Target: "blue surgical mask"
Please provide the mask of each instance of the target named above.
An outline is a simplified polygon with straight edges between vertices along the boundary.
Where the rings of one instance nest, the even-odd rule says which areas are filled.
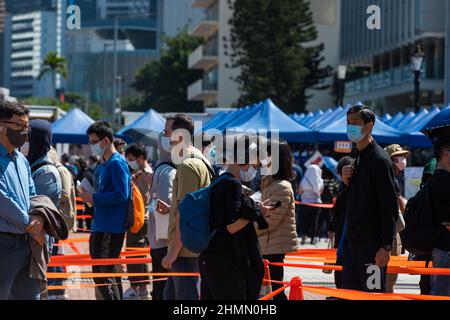
[[[252,166],[251,165],[247,171],[244,171],[241,167],[240,172],[240,180],[244,182],[249,182],[253,180],[256,176],[257,174],[257,170]]]
[[[358,143],[363,139],[365,135],[362,132],[363,127],[356,125],[348,125],[347,128],[347,135],[350,141],[355,142],[353,143]]]
[[[161,139],[161,145],[164,150],[168,152],[171,152],[172,148],[171,142],[171,138],[169,137],[162,136]]]
[[[106,149],[107,148],[102,148],[99,143],[95,144],[90,146],[92,155],[96,156],[100,156],[98,157],[102,158]]]

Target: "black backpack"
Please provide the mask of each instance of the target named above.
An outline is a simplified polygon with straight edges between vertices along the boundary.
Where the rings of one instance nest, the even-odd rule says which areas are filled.
[[[405,225],[406,227],[400,234],[403,246],[409,252],[418,255],[429,255],[435,247],[440,230],[435,228],[433,221],[431,202],[431,193],[430,182],[433,180],[431,179],[423,188],[419,190],[417,194],[409,200],[406,206],[404,214]]]

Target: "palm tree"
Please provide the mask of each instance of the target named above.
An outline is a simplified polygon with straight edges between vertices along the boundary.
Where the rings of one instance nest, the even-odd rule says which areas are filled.
[[[63,57],[59,57],[55,51],[50,51],[46,56],[42,64],[40,72],[37,79],[41,79],[44,75],[48,73],[52,75],[52,81],[55,86],[55,78],[56,74],[60,74],[64,79],[68,79],[68,73],[67,60]]]

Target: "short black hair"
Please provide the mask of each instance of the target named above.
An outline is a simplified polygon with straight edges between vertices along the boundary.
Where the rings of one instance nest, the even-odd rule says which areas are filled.
[[[441,161],[443,157],[445,151],[450,150],[450,137],[440,137],[442,138],[437,138],[434,143],[433,146],[434,153],[437,160],[437,161]]]
[[[125,156],[129,155],[130,154],[136,158],[140,157],[138,156],[143,156],[144,160],[147,160],[148,157],[147,152],[145,145],[141,144],[132,144],[127,148],[125,152]]]
[[[96,134],[100,139],[108,138],[110,142],[114,142],[114,134],[111,126],[108,122],[104,121],[96,121],[88,128],[87,133],[88,135],[92,134]]]
[[[23,105],[19,103],[15,102],[14,102],[2,101],[4,102],[0,102],[0,120],[10,120],[14,115],[21,116],[29,116],[30,111]]]
[[[190,134],[192,139],[194,132],[194,124],[193,120],[190,116],[183,114],[178,114],[169,117],[165,120],[167,121],[171,120],[173,121],[172,126],[172,130],[174,131],[178,129],[183,129],[187,130]]]
[[[376,120],[375,113],[368,107],[367,106],[358,104],[351,107],[349,109],[347,113],[347,117],[351,114],[359,113],[361,117],[365,124],[372,122],[374,125]]]
[[[352,165],[354,161],[354,159],[348,156],[344,156],[346,157],[341,158],[338,163],[336,167],[336,171],[341,177],[342,175],[342,171],[343,167],[350,165]]]
[[[116,149],[121,146],[126,145],[126,143],[123,139],[119,138],[114,138],[113,142],[114,146]]]
[[[82,171],[86,170],[87,166],[87,163],[84,157],[82,156],[80,156],[76,161],[79,165],[82,170]]]

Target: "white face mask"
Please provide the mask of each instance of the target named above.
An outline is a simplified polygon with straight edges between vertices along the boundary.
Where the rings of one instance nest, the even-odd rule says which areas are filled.
[[[132,161],[128,161],[128,164],[133,171],[139,171],[140,169],[140,167],[136,160]]]
[[[20,151],[25,157],[28,156],[29,150],[29,143],[27,140],[22,147],[21,146]]]
[[[168,152],[171,152],[172,148],[171,142],[171,138],[169,137],[162,136],[161,139],[161,145],[164,150]]]
[[[407,159],[404,157],[397,157],[394,162],[396,166],[400,171],[404,171],[407,165]]]
[[[244,171],[241,167],[240,172],[240,180],[244,182],[249,182],[253,180],[256,176],[257,175],[257,171],[253,166],[249,166],[249,169],[246,171]]]
[[[100,146],[101,142],[98,143],[90,146],[92,155],[96,156],[100,156],[98,157],[102,158],[107,147],[103,148]]]

